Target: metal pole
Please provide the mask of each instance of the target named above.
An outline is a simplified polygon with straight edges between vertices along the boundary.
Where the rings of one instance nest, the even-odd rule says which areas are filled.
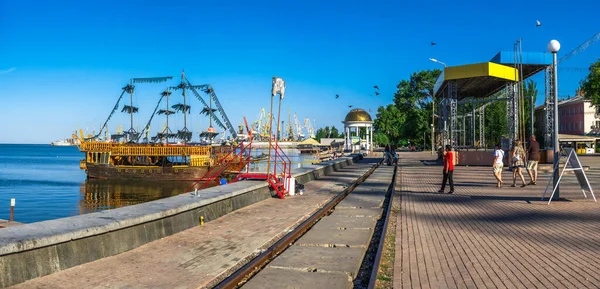
[[[281,94],[280,93],[280,98],[278,106],[277,126],[277,133],[275,137],[275,142],[277,147],[278,140],[279,138],[280,124],[280,112],[282,100],[283,98]],[[276,175],[277,173],[277,156],[274,160],[274,171]],[[278,154],[276,148],[275,152],[276,156]],[[277,177],[277,176],[278,175],[274,176]],[[286,172],[281,172],[284,173]]]
[[[476,128],[475,123],[475,105],[474,98],[472,98],[472,108],[471,121],[472,139],[472,146],[475,147],[476,132],[475,131]]]
[[[11,198],[10,203],[10,214],[9,221],[12,222],[14,221],[14,215],[15,199],[13,198]]]
[[[534,103],[534,97],[532,94],[530,97],[530,135],[534,135],[535,134],[534,129],[534,108],[535,104]]]
[[[558,106],[558,93],[557,70],[557,53],[553,51],[553,67],[554,89],[554,94],[553,98],[554,104],[554,129],[553,133],[554,147],[554,160],[553,164],[555,169],[553,173],[553,184],[556,189],[555,200],[559,199],[559,193],[558,180],[559,176],[558,174],[559,170],[558,166],[559,162],[559,132],[558,113],[559,115]]]
[[[274,95],[272,95],[271,98],[270,108],[269,115],[270,120],[269,129],[269,139],[268,156],[267,175],[268,176],[269,175],[271,171],[270,168],[271,158],[272,134],[273,136],[272,129],[272,122],[273,118],[272,114],[273,108],[273,99]]]
[[[431,132],[431,155],[434,155],[434,140],[435,136],[434,132],[435,128],[434,124],[435,114],[435,98],[432,94],[432,113]]]

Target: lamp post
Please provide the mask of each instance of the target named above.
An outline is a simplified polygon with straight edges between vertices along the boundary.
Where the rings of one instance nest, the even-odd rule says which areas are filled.
[[[554,151],[554,158],[553,163],[554,167],[553,178],[553,184],[556,189],[555,194],[555,199],[559,199],[558,177],[559,151],[559,135],[558,112],[558,99],[557,66],[557,53],[560,49],[560,43],[556,40],[551,40],[548,44],[548,49],[553,55],[553,81],[554,85],[553,89],[554,97],[553,95],[554,125],[553,135]]]
[[[429,58],[430,61],[438,63],[443,65],[444,67],[445,68],[446,68],[446,64],[445,63],[433,58]]]
[[[432,129],[432,147],[431,154],[434,155],[434,150],[433,146],[434,142],[434,119],[435,115],[434,110],[435,106],[435,102],[433,102],[432,111],[432,125],[431,123]],[[445,63],[433,58],[429,58],[430,61],[441,64],[444,66],[444,71],[447,66]],[[446,126],[446,120],[444,116],[444,131],[447,135]],[[432,93],[432,100],[434,100],[434,97]]]
[[[431,155],[434,155],[434,139],[435,135],[434,134],[434,129],[433,118],[432,116],[431,131]]]

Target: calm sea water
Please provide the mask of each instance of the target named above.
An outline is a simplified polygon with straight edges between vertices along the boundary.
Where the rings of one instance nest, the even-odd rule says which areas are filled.
[[[85,172],[79,169],[79,162],[84,156],[76,147],[55,147],[48,145],[26,145],[0,144],[0,219],[9,219],[10,199],[16,198],[15,215],[15,221],[29,223],[60,218],[131,205],[163,198],[183,193],[191,186],[193,182],[145,182],[91,180],[87,180]],[[298,163],[310,162],[311,156],[300,155],[297,150],[285,150],[296,167]],[[253,155],[262,154],[262,150],[254,150]]]

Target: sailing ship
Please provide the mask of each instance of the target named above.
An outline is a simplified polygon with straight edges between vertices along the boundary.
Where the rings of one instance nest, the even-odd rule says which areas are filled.
[[[239,172],[247,163],[247,159],[234,153],[235,149],[230,145],[215,145],[212,140],[217,134],[216,129],[212,127],[213,121],[221,128],[229,131],[235,140],[237,135],[210,84],[200,85],[192,85],[182,70],[181,81],[177,86],[168,86],[161,93],[157,104],[148,122],[140,133],[133,128],[133,115],[139,111],[138,107],[133,106],[133,95],[135,84],[146,83],[164,83],[173,77],[131,78],[129,84],[122,88],[122,93],[98,134],[85,136],[80,129],[80,136],[74,135],[80,141],[78,148],[86,157],[80,161],[80,168],[86,171],[87,177],[91,179],[117,179],[188,180],[199,180],[212,168],[223,165],[223,171],[232,173]],[[202,142],[192,143],[192,132],[187,129],[187,115],[191,110],[187,97],[189,91],[205,106],[201,113],[207,115],[211,121],[208,130],[199,134]],[[130,98],[129,104],[123,105],[121,112],[129,114],[131,125],[129,130],[116,133],[111,135],[110,141],[103,141],[100,137],[103,130],[107,129],[108,122],[120,106],[120,102],[125,94],[129,94]],[[150,123],[155,115],[163,115],[167,118],[165,128],[149,139]],[[169,116],[178,113],[183,113],[183,128],[173,132],[169,126]],[[169,101],[172,91],[181,91],[183,98],[183,102],[169,106]],[[198,91],[204,92],[209,98],[208,104]],[[166,104],[165,109],[159,109],[164,99]],[[219,113],[221,118],[217,117],[215,112]],[[212,108],[214,102],[217,108]]]

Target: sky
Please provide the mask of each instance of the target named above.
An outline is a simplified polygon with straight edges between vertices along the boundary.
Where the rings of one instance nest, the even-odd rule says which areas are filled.
[[[428,60],[434,57],[450,66],[489,61],[499,50],[511,51],[516,40],[521,37],[524,51],[545,52],[550,39],[561,41],[560,58],[600,31],[596,15],[600,1],[586,0],[570,3],[552,0],[538,1],[357,1],[353,0],[257,1],[136,1],[46,1],[0,0],[0,102],[3,109],[0,115],[0,143],[45,143],[69,137],[77,128],[92,133],[103,124],[119,96],[122,88],[133,77],[173,76],[174,80],[167,84],[138,84],[132,100],[140,109],[134,120],[134,128],[145,125],[166,85],[176,85],[182,69],[193,84],[211,84],[234,127],[242,124],[244,115],[250,123],[256,120],[262,107],[269,109],[271,77],[278,76],[286,80],[286,94],[281,106],[283,120],[288,122],[288,110],[302,122],[308,118],[315,127],[333,126],[343,127],[342,121],[352,106],[370,111],[373,119],[378,106],[390,104],[399,81],[422,69],[443,68],[440,64]],[[562,63],[559,69],[559,95],[564,96],[574,93],[588,66],[600,57],[600,42]],[[188,128],[197,133],[208,128],[208,119],[198,114],[202,107],[198,101],[192,100]],[[129,128],[129,116],[120,112],[123,103],[108,125],[111,133],[122,125],[125,130]],[[164,119],[155,116],[151,126],[151,135],[163,127]],[[539,89],[538,104],[543,101],[543,76],[535,76]],[[170,125],[180,129],[183,125],[182,115],[170,118]],[[174,92],[169,104],[180,101],[181,95]],[[373,96],[374,84],[380,88],[380,96]],[[536,19],[543,25],[536,27]]]

